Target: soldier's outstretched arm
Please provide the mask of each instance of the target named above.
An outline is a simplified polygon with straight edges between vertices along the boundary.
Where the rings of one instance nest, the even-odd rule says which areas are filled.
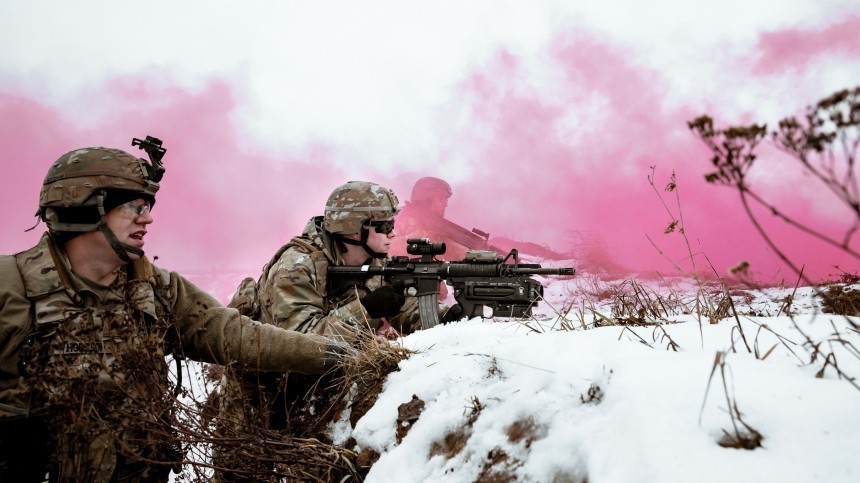
[[[326,338],[310,334],[303,334],[260,323],[240,315],[237,310],[224,307],[215,299],[176,273],[156,269],[156,275],[169,298],[166,302],[171,308],[179,334],[180,343],[187,357],[204,362],[227,364],[235,363],[244,368],[253,370],[282,372],[293,371],[311,374],[322,373],[333,367],[343,352],[343,346]]]

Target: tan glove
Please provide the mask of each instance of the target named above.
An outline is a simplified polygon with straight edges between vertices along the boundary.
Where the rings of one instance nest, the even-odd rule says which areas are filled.
[[[272,325],[255,322],[250,326],[251,330],[243,331],[238,362],[242,369],[277,372],[288,372],[293,371],[308,374],[322,374],[336,365],[346,350],[344,345],[325,337],[313,334],[306,334],[283,329]]]

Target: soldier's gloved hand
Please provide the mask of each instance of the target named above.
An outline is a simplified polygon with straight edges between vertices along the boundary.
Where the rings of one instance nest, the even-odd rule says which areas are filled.
[[[353,351],[347,344],[338,341],[334,341],[326,347],[324,358],[324,368],[325,372],[328,372],[338,368],[339,366],[345,358],[350,356]]]
[[[455,321],[459,321],[463,316],[464,311],[460,304],[455,304],[448,309],[443,315],[441,321],[443,324]]]
[[[385,285],[369,293],[359,299],[371,318],[389,317],[393,317],[399,314],[405,301],[402,284],[396,284],[392,285]]]

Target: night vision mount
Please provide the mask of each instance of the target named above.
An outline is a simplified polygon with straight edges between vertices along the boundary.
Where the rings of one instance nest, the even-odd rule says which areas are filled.
[[[132,147],[136,146],[145,151],[146,151],[151,162],[150,164],[151,172],[148,178],[157,184],[163,177],[165,170],[162,159],[167,150],[162,147],[162,140],[151,136],[146,136],[145,141],[134,137],[132,141]]]

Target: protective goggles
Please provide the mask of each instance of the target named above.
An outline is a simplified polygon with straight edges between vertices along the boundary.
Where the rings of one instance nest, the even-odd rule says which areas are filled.
[[[366,226],[373,227],[377,233],[385,234],[389,234],[394,231],[395,227],[395,220],[372,220],[365,223]]]
[[[152,207],[149,201],[142,200],[134,200],[117,206],[117,209],[124,215],[131,218],[138,217],[150,212]]]

